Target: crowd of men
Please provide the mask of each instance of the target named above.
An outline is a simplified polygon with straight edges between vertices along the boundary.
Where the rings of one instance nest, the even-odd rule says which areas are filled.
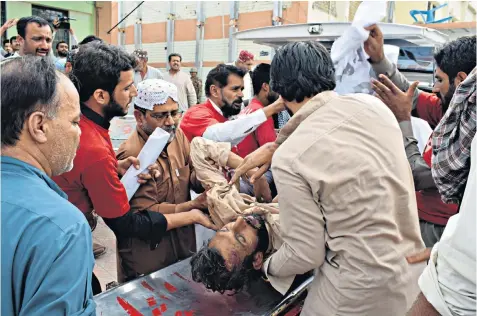
[[[2,32],[16,24],[18,34],[15,45],[4,46],[7,58],[1,61],[2,225],[2,315],[95,315],[94,296],[103,290],[93,271],[95,253],[91,235],[97,213],[117,236],[118,280],[121,284],[191,257],[192,279],[213,291],[232,293],[245,289],[255,280],[265,277],[280,294],[289,293],[304,276],[314,275],[301,315],[476,315],[475,277],[476,203],[475,137],[476,125],[476,36],[459,38],[439,48],[434,57],[436,65],[434,94],[419,91],[416,83],[410,83],[384,55],[384,36],[375,24],[364,47],[378,79],[371,81],[375,94],[336,94],[335,71],[329,52],[316,41],[296,42],[279,48],[270,64],[253,65],[253,55],[243,50],[234,64],[219,64],[208,73],[203,87],[194,67],[188,74],[181,70],[182,55],[175,53],[168,56],[169,69],[165,74],[148,64],[148,52],[138,49],[131,54],[90,35],[71,50],[61,42],[56,45],[57,59],[52,59],[53,32],[47,21],[37,17],[28,17],[2,25]],[[170,134],[166,145],[152,166],[141,166],[137,157],[156,128]],[[109,135],[110,121],[132,113],[138,126],[115,153]],[[435,129],[422,155],[418,151],[410,121],[413,114],[425,120]],[[130,200],[120,179],[131,166],[149,170],[138,175],[139,188]],[[196,248],[195,223],[218,232],[200,249]],[[200,195],[191,200],[191,190]],[[203,90],[207,100],[200,101]]]

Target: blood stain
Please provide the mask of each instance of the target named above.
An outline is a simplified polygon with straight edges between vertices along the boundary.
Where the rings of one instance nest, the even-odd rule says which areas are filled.
[[[171,299],[170,299],[164,295],[162,295],[162,294],[158,296],[162,299],[171,301]]]
[[[160,305],[161,311],[162,312],[168,311],[167,310],[167,305],[166,304],[162,304]]]
[[[174,272],[174,276],[175,275],[180,278],[188,282],[192,282],[177,272]]]
[[[148,281],[142,281],[141,284],[143,287],[151,291],[152,292],[154,292],[155,291],[153,287],[146,282]]]
[[[177,288],[171,284],[167,282],[165,282],[164,285],[167,290],[171,293],[173,293],[177,291]]]
[[[143,315],[124,299],[118,296],[117,299],[118,302],[125,311],[131,316],[143,316]]]
[[[162,316],[162,315],[161,311],[157,308],[156,308],[152,310],[152,315],[155,316]]]
[[[148,299],[147,297],[147,302],[150,307],[157,305],[157,303],[154,297],[149,297]]]

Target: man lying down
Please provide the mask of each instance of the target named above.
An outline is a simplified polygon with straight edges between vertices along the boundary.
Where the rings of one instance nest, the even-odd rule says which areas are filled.
[[[281,247],[278,203],[263,204],[255,202],[254,198],[238,192],[236,185],[229,185],[221,169],[227,167],[234,169],[238,167],[243,159],[232,152],[230,143],[217,143],[197,136],[191,143],[191,159],[196,171],[196,176],[207,191],[207,200],[209,207],[209,212],[213,222],[218,228],[216,235],[201,249],[192,257],[191,262],[192,279],[196,282],[201,282],[209,289],[223,293],[227,291],[239,292],[251,282],[261,277],[261,269],[266,257]],[[282,294],[286,293],[293,283],[294,277],[272,281],[271,285]],[[256,180],[255,185],[268,185],[265,178]],[[254,170],[249,173],[253,174]]]

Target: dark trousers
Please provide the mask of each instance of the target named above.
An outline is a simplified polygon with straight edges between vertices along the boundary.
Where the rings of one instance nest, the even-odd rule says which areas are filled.
[[[426,247],[430,248],[431,247],[440,240],[441,237],[445,228],[445,226],[435,224],[422,220],[420,220],[420,227],[421,235]]]
[[[102,291],[100,283],[98,279],[93,272],[92,277],[92,287],[93,295],[96,295],[101,293]]]

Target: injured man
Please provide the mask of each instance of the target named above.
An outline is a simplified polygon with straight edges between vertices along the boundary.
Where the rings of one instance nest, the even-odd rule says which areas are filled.
[[[191,159],[196,171],[196,177],[207,191],[207,200],[209,208],[209,213],[218,230],[215,236],[191,258],[192,277],[194,281],[203,283],[208,289],[222,293],[226,291],[233,291],[238,292],[255,280],[262,276],[261,269],[266,258],[281,247],[278,203],[263,204],[255,202],[255,198],[238,192],[236,185],[229,185],[222,170],[227,167],[233,169],[237,168],[244,159],[232,152],[230,143],[218,143],[196,136],[191,143]],[[286,293],[292,285],[294,278],[271,280],[271,285],[282,294]],[[256,180],[254,185],[268,185],[264,177]],[[254,170],[249,172],[253,174]]]

